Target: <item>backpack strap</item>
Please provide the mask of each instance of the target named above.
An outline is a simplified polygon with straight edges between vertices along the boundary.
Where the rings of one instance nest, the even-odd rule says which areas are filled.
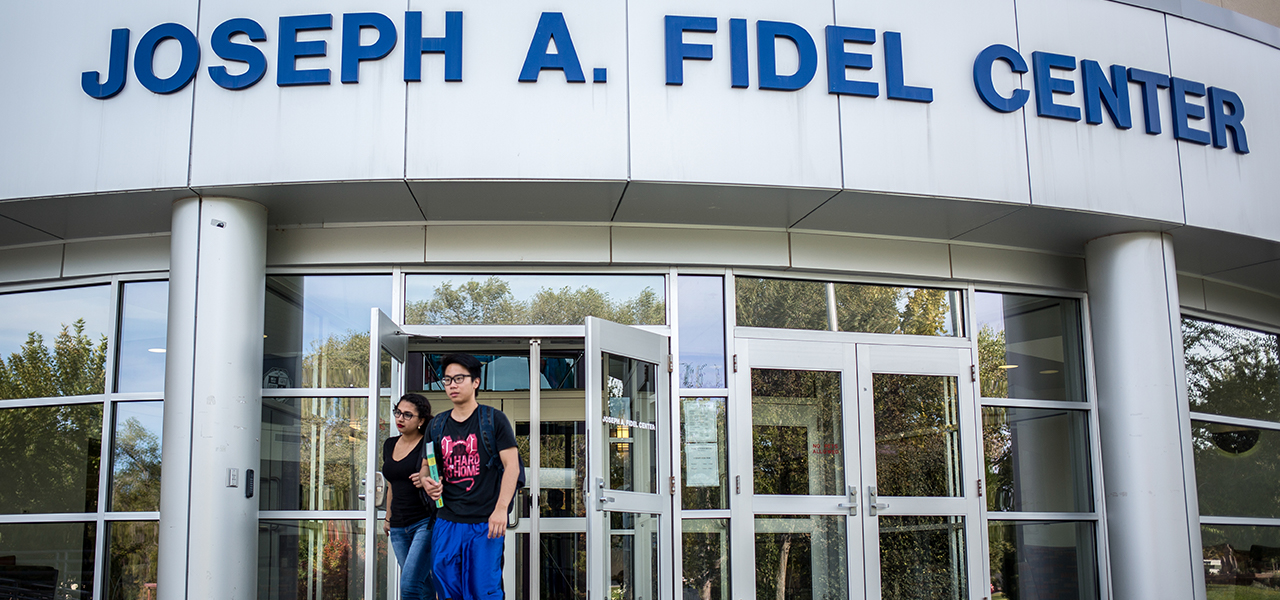
[[[428,431],[430,434],[430,443],[436,443],[442,438],[445,422],[443,419],[450,417],[452,408],[439,414],[435,415],[428,425]]]
[[[495,448],[495,409],[487,405],[480,405],[480,429],[481,441],[488,456],[489,460],[486,466],[488,468],[492,468],[496,465],[502,466]]]

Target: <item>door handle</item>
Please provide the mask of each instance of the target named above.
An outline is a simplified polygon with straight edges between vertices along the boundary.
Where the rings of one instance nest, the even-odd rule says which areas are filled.
[[[597,498],[596,511],[602,511],[605,505],[609,503],[616,502],[616,498],[610,497],[605,495],[605,483],[603,478],[596,478]]]
[[[877,488],[874,486],[868,486],[867,489],[868,496],[867,507],[869,516],[877,516],[878,511],[889,508],[889,504],[878,502]]]
[[[842,508],[846,508],[849,510],[850,516],[857,516],[858,512],[858,494],[855,486],[847,486],[848,502],[838,504],[837,507]]]

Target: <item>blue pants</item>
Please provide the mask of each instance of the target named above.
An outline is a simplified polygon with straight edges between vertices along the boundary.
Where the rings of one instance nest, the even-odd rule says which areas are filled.
[[[392,527],[389,534],[392,547],[401,570],[400,585],[400,599],[405,600],[436,600],[431,556],[432,542],[432,529],[429,518],[405,527]]]
[[[436,586],[441,600],[502,600],[504,596],[502,585],[502,570],[504,538],[488,539],[489,523],[469,524],[456,523],[437,518],[432,550]]]

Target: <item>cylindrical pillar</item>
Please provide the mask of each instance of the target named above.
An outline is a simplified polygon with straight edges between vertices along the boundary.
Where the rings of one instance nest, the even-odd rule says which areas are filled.
[[[1172,241],[1169,236],[1151,231],[1107,236],[1087,243],[1086,254],[1110,556],[1110,571],[1116,600],[1191,600],[1204,593],[1197,503],[1191,457],[1178,298]]]
[[[262,340],[265,287],[266,208],[253,202],[223,198],[190,198],[177,201],[173,209],[162,460],[163,468],[160,513],[158,596],[163,600],[252,600],[256,599],[258,508],[256,477],[260,459]]]

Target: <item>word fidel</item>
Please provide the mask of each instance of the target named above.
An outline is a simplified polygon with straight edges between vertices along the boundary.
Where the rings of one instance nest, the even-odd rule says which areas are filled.
[[[1117,129],[1132,129],[1129,83],[1139,84],[1147,134],[1162,133],[1158,91],[1166,88],[1170,94],[1175,139],[1226,149],[1229,137],[1235,153],[1249,153],[1244,124],[1244,104],[1237,94],[1225,89],[1141,69],[1111,65],[1110,80],[1098,61],[1080,60],[1085,122],[1096,125],[1103,123],[1103,110]],[[1003,62],[1014,74],[1032,73],[1037,116],[1079,122],[1081,109],[1057,101],[1076,92],[1076,82],[1061,75],[1078,70],[1075,56],[1033,51],[1030,68],[1018,50],[996,43],[979,52],[973,67],[974,90],[991,109],[1004,113],[1020,110],[1033,93],[1019,87],[1006,97],[994,85],[995,62]],[[819,61],[816,42],[807,30],[795,23],[756,20],[757,87],[764,90],[795,91],[806,87],[815,77]],[[156,94],[170,94],[185,88],[197,75],[202,50],[195,34],[182,24],[166,23],[151,28],[139,41],[134,53],[134,74],[143,86]],[[300,32],[330,30],[333,26],[333,14],[281,16],[278,23],[276,85],[281,86],[329,85],[332,72],[326,68],[298,68],[299,59],[327,56],[326,40],[298,40]],[[241,73],[235,76],[224,66],[208,66],[209,79],[227,90],[242,90],[257,84],[266,74],[267,57],[258,46],[235,39],[241,35],[250,42],[266,42],[264,27],[252,19],[234,18],[221,23],[210,36],[210,47],[221,60],[245,64]],[[421,82],[423,54],[443,54],[445,82],[462,82],[463,12],[446,11],[444,37],[423,37],[422,12],[405,12],[403,77],[405,82]],[[828,92],[837,95],[880,97],[880,83],[849,79],[849,70],[871,70],[873,55],[849,50],[849,44],[874,45],[877,40],[875,29],[831,25],[824,28]],[[385,59],[397,44],[397,27],[385,14],[368,12],[342,14],[340,82],[358,84],[360,63]],[[568,83],[584,83],[585,77],[562,12],[544,12],[540,17],[518,80],[535,83],[543,70],[560,70]],[[685,60],[712,61],[712,44],[685,42],[685,35],[716,34],[719,26],[716,17],[665,16],[666,85],[683,85]],[[82,72],[82,89],[92,98],[107,99],[121,93],[127,79],[130,29],[112,29],[108,75],[104,83],[99,71]],[[887,99],[927,103],[934,101],[932,88],[905,84],[902,34],[886,30],[882,36]],[[750,87],[748,20],[728,18],[731,88]],[[182,57],[176,71],[167,77],[156,75],[153,62],[157,48],[169,39],[179,43]],[[780,39],[794,45],[800,59],[794,73],[779,74],[776,47]],[[607,83],[607,68],[594,68],[593,83]],[[378,33],[371,43],[361,44],[361,33],[368,28]],[[1196,129],[1191,122],[1207,119],[1211,130]],[[1208,95],[1208,108],[1194,101]]]

